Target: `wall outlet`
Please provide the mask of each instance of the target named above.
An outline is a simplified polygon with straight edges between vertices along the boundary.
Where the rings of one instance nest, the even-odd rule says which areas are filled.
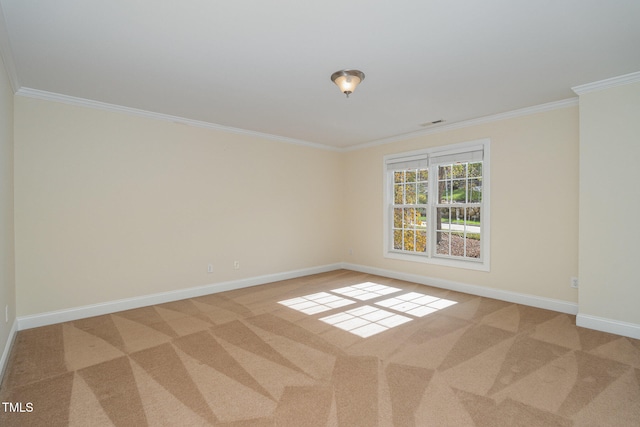
[[[209,273],[213,273],[213,264],[208,264],[207,268],[207,272]]]
[[[233,265],[234,269],[239,270],[240,268],[240,262],[238,261],[234,261],[234,264]]]
[[[571,277],[570,284],[571,287],[574,288],[578,288],[579,286],[579,279],[576,277]]]

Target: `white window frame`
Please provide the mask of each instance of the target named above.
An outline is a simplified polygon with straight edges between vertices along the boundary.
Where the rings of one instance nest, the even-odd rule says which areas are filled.
[[[417,262],[490,272],[490,139],[483,139],[384,156],[383,166],[384,180],[383,241],[384,246],[383,255],[386,258]],[[481,254],[480,259],[455,257],[450,258],[435,254],[435,243],[436,225],[434,220],[436,212],[437,192],[437,169],[438,165],[429,161],[429,191],[427,217],[427,253],[411,253],[393,250],[393,206],[394,202],[393,185],[393,171],[389,169],[388,165],[402,163],[410,164],[415,163],[417,159],[432,158],[471,152],[482,149],[482,192],[481,239]]]

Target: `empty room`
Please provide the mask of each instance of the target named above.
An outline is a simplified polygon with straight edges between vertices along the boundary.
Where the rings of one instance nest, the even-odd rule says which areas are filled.
[[[532,2],[400,0],[396,1],[170,1],[0,0],[0,426],[479,426],[640,426],[640,280],[636,266],[640,204],[640,4],[637,0]]]

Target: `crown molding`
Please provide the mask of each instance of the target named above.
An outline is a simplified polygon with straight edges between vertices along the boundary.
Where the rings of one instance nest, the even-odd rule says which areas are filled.
[[[183,124],[191,126],[238,134],[250,136],[335,152],[348,152],[405,140],[421,136],[444,132],[493,122],[557,109],[566,108],[578,105],[578,97],[538,105],[488,116],[438,126],[418,131],[346,147],[337,147],[291,138],[232,127],[165,114],[138,109],[45,91],[23,87],[16,90],[16,95],[31,98],[120,113]]]
[[[360,144],[345,148],[341,151],[351,151],[383,145],[406,140],[417,137],[449,131],[474,126],[498,121],[523,116],[549,111],[576,106],[578,105],[578,97],[538,105],[497,114],[433,127],[426,129]]]
[[[592,92],[611,88],[623,85],[640,82],[640,71],[632,73],[607,79],[602,80],[578,86],[572,87],[572,89],[577,95],[581,95]]]
[[[332,151],[340,151],[335,147],[326,145],[302,140],[226,126],[213,123],[160,113],[96,101],[83,98],[74,97],[45,91],[23,87],[16,91],[16,95],[31,98],[102,110],[107,111],[131,115],[203,128],[255,137],[325,150]]]

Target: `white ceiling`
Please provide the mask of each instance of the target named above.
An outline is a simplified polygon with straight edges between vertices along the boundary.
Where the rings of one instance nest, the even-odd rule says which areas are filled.
[[[13,78],[16,89],[48,92],[312,143],[344,148],[426,129],[419,125],[442,118],[449,124],[575,97],[571,87],[640,71],[640,0],[342,0],[307,1],[295,0],[55,0],[0,0],[6,26],[4,57],[14,69]],[[329,79],[332,72],[347,68],[361,69],[367,77],[348,100]]]

